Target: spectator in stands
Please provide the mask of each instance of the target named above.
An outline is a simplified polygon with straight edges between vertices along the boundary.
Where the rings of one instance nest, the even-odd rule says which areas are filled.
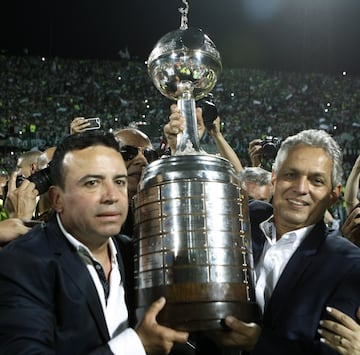
[[[271,173],[268,171],[259,167],[247,167],[241,171],[239,175],[241,182],[242,186],[247,192],[249,200],[254,199],[263,201],[270,202],[272,197],[272,190]]]
[[[35,228],[27,234],[4,247],[1,252],[0,263],[0,353],[23,353],[31,349],[36,353],[79,354],[116,354],[120,353],[143,354],[167,354],[175,341],[186,342],[188,335],[159,325],[156,320],[156,316],[164,306],[165,300],[161,298],[153,303],[143,318],[134,329],[129,327],[129,322],[135,327],[134,319],[132,274],[133,260],[131,241],[126,237],[118,234],[127,214],[127,170],[120,153],[118,143],[111,134],[93,134],[87,132],[69,136],[57,147],[52,161],[51,178],[53,184],[49,191],[56,214],[41,228]],[[16,269],[12,264],[16,259]]]

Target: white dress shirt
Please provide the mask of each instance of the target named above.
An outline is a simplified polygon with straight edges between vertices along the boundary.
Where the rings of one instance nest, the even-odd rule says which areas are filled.
[[[256,278],[256,284],[255,289],[257,302],[260,308],[263,312],[284,269],[289,260],[306,236],[314,226],[314,225],[309,226],[293,231],[286,233],[278,240],[276,240],[276,231],[272,216],[269,219],[261,223],[260,227],[266,238],[261,256],[255,268]]]
[[[85,263],[94,282],[103,310],[110,337],[108,344],[112,352],[116,355],[127,355],[131,352],[132,355],[146,355],[145,350],[137,334],[133,329],[128,327],[122,331],[124,323],[128,321],[128,313],[125,301],[125,295],[124,288],[122,283],[116,255],[117,251],[113,241],[109,237],[109,245],[111,256],[111,271],[109,279],[110,291],[107,301],[106,301],[103,287],[93,263],[94,258],[90,250],[84,244],[80,242],[68,233],[63,226],[57,213],[57,219],[60,229],[68,240],[74,246]]]

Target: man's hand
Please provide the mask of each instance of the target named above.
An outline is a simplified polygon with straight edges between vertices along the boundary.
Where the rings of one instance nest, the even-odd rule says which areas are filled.
[[[232,316],[227,316],[225,319],[225,323],[229,330],[217,331],[212,332],[206,334],[209,336],[220,346],[229,347],[233,347],[248,351],[252,351],[258,341],[261,331],[261,329],[259,325],[255,323],[247,323],[243,322]]]
[[[16,179],[17,175],[16,172],[13,172],[10,177],[8,184],[8,190],[6,198],[4,203],[4,207],[9,216],[13,218],[18,218],[26,220],[30,220],[32,217],[35,210],[37,201],[36,198],[38,195],[38,191],[35,186],[35,184],[26,179],[24,179],[19,187],[16,187]]]
[[[30,229],[31,228],[25,226],[22,220],[21,220],[17,218],[10,218],[0,222],[0,245],[6,244],[7,243],[12,240],[13,240],[29,231]]]
[[[360,355],[360,325],[350,317],[337,309],[328,307],[327,309],[329,313],[335,320],[322,320],[320,324],[322,328],[318,330],[321,335],[321,341],[330,346],[340,354],[347,355]],[[357,318],[360,319],[360,308],[357,309]]]
[[[345,237],[355,244],[360,247],[360,207],[356,207],[349,215],[345,221],[341,229],[342,231],[343,236]]]
[[[90,125],[85,118],[86,117],[77,117],[75,118],[74,118],[70,125],[70,134],[78,133],[81,132]]]
[[[144,347],[147,354],[168,354],[173,346],[175,342],[183,343],[187,342],[189,334],[186,332],[181,332],[159,325],[156,320],[157,315],[163,308],[165,304],[165,298],[162,297],[153,303],[148,310],[140,323],[136,328],[136,331]]]
[[[167,140],[167,142],[173,155],[176,150],[177,142],[177,135],[185,130],[185,118],[181,115],[179,110],[175,104],[174,104],[170,106],[171,113],[169,117],[169,121],[164,127],[164,134]]]
[[[262,150],[261,139],[255,139],[250,142],[248,147],[248,151],[253,168],[254,167],[259,167],[261,166],[262,154]]]
[[[173,155],[176,150],[177,142],[177,135],[185,130],[186,121],[185,117],[181,115],[180,111],[176,104],[170,106],[171,113],[169,117],[169,121],[164,127],[163,131],[168,143]],[[202,116],[202,109],[197,106],[196,111],[197,129],[199,138],[200,140],[205,132],[206,128],[205,128]],[[220,122],[218,122],[219,133],[220,131]],[[214,134],[216,134],[216,127],[214,127]]]

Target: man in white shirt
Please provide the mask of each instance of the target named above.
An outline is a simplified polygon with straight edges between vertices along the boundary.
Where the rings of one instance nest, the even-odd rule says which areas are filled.
[[[328,306],[339,309],[355,320],[360,294],[360,250],[344,238],[330,234],[323,220],[325,211],[340,195],[342,171],[342,157],[340,147],[330,135],[320,130],[306,130],[286,139],[282,144],[275,161],[272,173],[272,181],[274,189],[272,205],[259,201],[254,201],[249,205],[251,224],[252,243],[256,278],[256,296],[263,315],[261,324],[245,323],[231,316],[225,319],[227,331],[216,335],[218,344],[224,347],[235,347],[254,355],[305,355],[336,354],[324,341],[319,333],[320,321],[330,317],[326,310]],[[197,354],[211,355],[220,353],[216,347],[208,347],[209,351],[204,352],[199,345]]]
[[[127,170],[116,140],[111,134],[85,132],[70,136],[56,149],[51,166],[51,185],[49,193],[54,212],[47,223],[35,227],[27,234],[3,248],[0,257],[0,354],[34,353],[39,354],[110,354],[123,355],[168,354],[175,342],[186,342],[189,334],[158,325],[156,317],[164,306],[165,300],[161,298],[152,304],[142,320],[135,326],[134,312],[132,243],[129,238],[118,234],[128,212]]]

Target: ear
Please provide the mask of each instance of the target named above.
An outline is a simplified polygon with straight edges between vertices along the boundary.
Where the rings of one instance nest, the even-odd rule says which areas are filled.
[[[329,207],[335,203],[337,201],[341,194],[341,185],[337,185],[332,191],[330,194],[329,204],[328,208]]]
[[[62,212],[63,208],[63,192],[60,187],[56,186],[51,186],[49,189],[48,193],[51,204],[54,210],[59,213]]]
[[[31,163],[30,167],[31,171],[31,175],[35,173],[37,171],[37,167],[35,163]]]
[[[275,186],[276,180],[276,175],[273,169],[271,173],[271,179],[272,189],[273,191]]]

